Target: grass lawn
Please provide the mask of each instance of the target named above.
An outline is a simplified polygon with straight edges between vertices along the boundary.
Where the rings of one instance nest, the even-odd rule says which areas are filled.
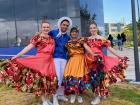
[[[131,47],[127,47],[130,48],[134,48],[132,45]],[[140,49],[140,46],[137,47]]]
[[[125,83],[120,83],[113,85],[111,88],[112,96],[111,96],[106,99],[104,99],[100,105],[140,105],[140,85],[136,85]],[[5,86],[1,84],[0,85],[0,105],[42,105],[41,103],[41,99],[39,97],[35,97],[31,94],[28,94],[17,92],[15,90]],[[79,104],[82,105],[90,105],[90,101],[92,100],[92,93],[90,92],[86,92],[88,93],[83,95],[84,99],[84,103],[83,104]],[[60,102],[60,105],[71,105],[73,104],[68,103],[70,102],[66,103]],[[79,105],[77,102],[74,104],[73,105]]]

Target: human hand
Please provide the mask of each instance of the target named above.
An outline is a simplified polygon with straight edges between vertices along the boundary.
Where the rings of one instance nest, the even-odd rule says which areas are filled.
[[[118,55],[116,56],[120,59],[123,59],[125,57]]]
[[[13,60],[17,58],[18,57],[14,56],[10,59]]]

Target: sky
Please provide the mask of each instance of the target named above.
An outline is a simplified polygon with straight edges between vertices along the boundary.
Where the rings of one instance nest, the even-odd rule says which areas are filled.
[[[103,0],[104,4],[104,17],[105,23],[110,22],[123,22],[123,20],[126,24],[131,23],[132,18],[131,15],[131,0]],[[137,3],[136,5],[136,15],[137,13]],[[140,0],[139,0],[139,4],[140,2]],[[136,1],[138,0],[134,0]]]

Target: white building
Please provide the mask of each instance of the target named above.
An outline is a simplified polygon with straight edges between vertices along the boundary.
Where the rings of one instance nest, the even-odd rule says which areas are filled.
[[[105,35],[109,35],[109,34],[113,35],[117,35],[117,34],[122,32],[125,25],[125,23],[105,23]]]

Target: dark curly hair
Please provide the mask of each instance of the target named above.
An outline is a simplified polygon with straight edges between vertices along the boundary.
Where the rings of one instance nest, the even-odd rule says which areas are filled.
[[[70,31],[70,33],[73,31],[79,32],[78,28],[76,27],[72,27]]]

